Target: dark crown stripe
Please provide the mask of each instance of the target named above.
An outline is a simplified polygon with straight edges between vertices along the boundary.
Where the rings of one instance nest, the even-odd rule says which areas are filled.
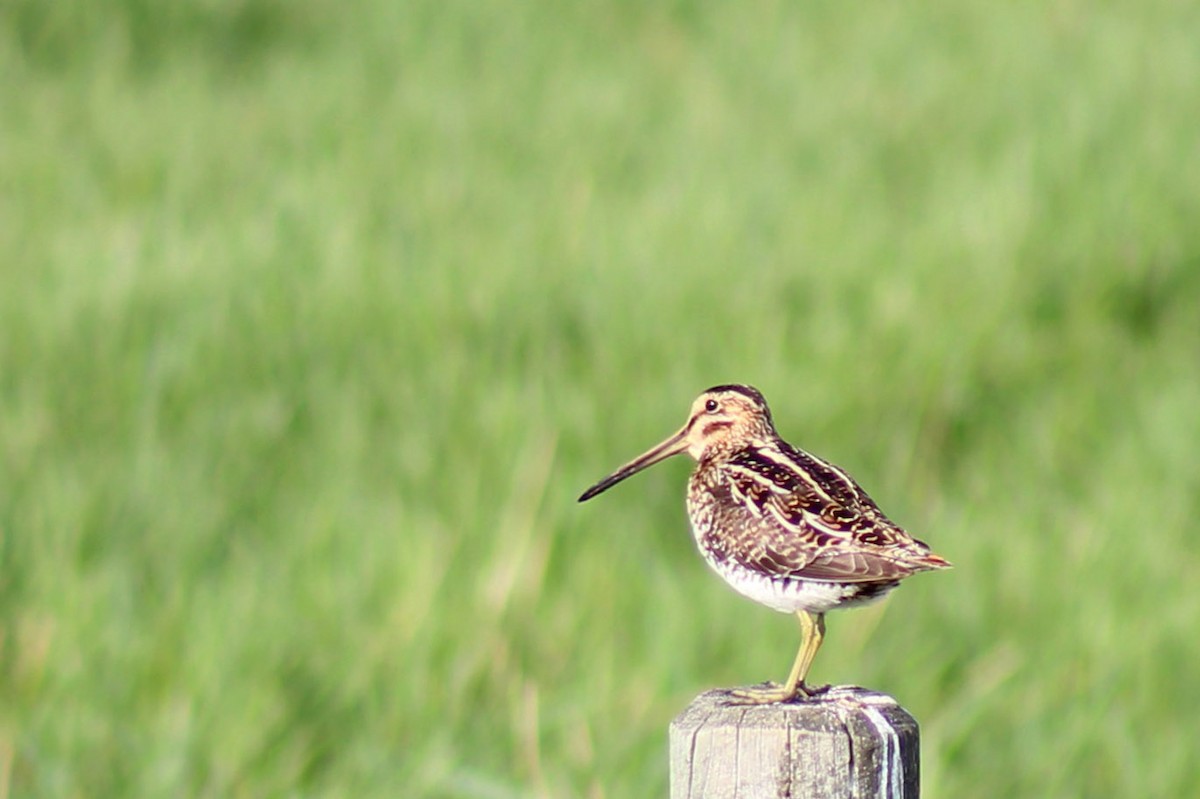
[[[761,393],[752,386],[741,384],[725,384],[708,388],[705,393],[727,392],[738,393],[754,401],[766,409],[767,406],[765,399]]]

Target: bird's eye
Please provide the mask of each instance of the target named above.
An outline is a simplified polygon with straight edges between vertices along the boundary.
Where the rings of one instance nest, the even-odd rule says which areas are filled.
[[[711,413],[715,413],[719,407],[719,403],[714,399],[708,399],[705,404],[705,408],[706,412]]]

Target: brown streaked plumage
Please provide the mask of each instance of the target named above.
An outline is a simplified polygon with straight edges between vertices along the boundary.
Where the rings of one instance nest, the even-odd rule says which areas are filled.
[[[588,500],[639,471],[673,455],[686,452],[698,462],[688,485],[687,506],[694,536],[705,561],[739,593],[776,610],[796,614],[802,626],[802,642],[786,684],[735,691],[737,699],[751,703],[780,702],[811,693],[804,680],[824,636],[824,612],[880,599],[914,572],[947,568],[950,564],[885,516],[864,490],[844,471],[783,441],[776,433],[768,406],[760,392],[750,386],[733,384],[713,387],[694,400],[688,422],[680,431],[588,489],[578,500]]]

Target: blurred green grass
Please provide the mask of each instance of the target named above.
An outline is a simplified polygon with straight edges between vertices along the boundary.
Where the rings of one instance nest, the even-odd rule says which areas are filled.
[[[956,563],[954,572],[915,578],[882,607],[833,616],[814,679],[865,684],[896,695],[922,722],[925,795],[1183,796],[1195,782],[1199,593],[1187,581],[1200,567],[1193,529],[1200,507],[1200,162],[1193,156],[1200,119],[1200,10],[1186,3],[550,4],[106,0],[93,3],[11,0],[0,7],[0,464],[0,796],[665,796],[667,721],[701,689],[781,677],[796,646],[793,622],[737,598],[705,570],[685,530],[682,462],[659,467],[584,508],[573,501],[583,487],[677,426],[698,390],[733,379],[762,387],[787,438],[852,470],[891,515]]]

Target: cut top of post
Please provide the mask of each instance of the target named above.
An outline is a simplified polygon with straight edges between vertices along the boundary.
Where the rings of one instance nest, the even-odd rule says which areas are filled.
[[[837,687],[803,701],[763,705],[733,705],[729,690],[713,690],[700,695],[670,726],[670,799],[765,799],[811,797],[843,799],[915,799],[919,793],[919,732],[916,720],[890,696],[855,687]]]

